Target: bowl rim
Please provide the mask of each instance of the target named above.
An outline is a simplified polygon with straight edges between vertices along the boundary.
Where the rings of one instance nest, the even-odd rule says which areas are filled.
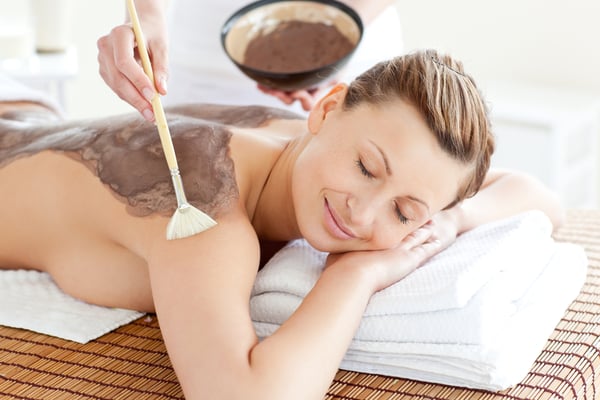
[[[361,43],[364,33],[364,25],[361,17],[353,8],[348,5],[337,0],[258,0],[244,6],[236,11],[229,17],[226,20],[222,26],[220,35],[222,48],[228,58],[236,65],[254,73],[264,76],[275,77],[292,76],[298,74],[310,74],[330,67],[351,56]],[[283,2],[311,2],[331,6],[339,9],[350,17],[356,24],[359,31],[358,39],[352,51],[334,62],[309,70],[290,72],[276,72],[263,70],[250,67],[235,60],[229,53],[225,44],[228,32],[237,21],[248,12],[268,4],[282,3]]]

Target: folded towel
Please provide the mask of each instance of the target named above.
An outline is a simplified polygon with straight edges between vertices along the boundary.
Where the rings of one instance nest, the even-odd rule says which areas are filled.
[[[6,270],[0,272],[0,325],[26,329],[81,343],[85,343],[98,337],[120,326],[130,322],[144,315],[135,311],[95,306],[75,299],[67,295],[57,287],[48,274],[29,270]]]
[[[522,380],[571,301],[575,298],[585,279],[587,260],[581,247],[556,242],[550,238],[551,228],[549,220],[541,212],[530,212],[479,227],[460,236],[454,244],[402,281],[374,295],[341,365],[345,369],[489,390],[506,389]],[[272,334],[298,306],[317,279],[324,264],[325,255],[314,250],[305,241],[296,241],[277,254],[259,273],[251,301],[251,313],[258,336],[265,337]]]
[[[60,116],[64,116],[64,112],[57,102],[47,94],[41,91],[28,87],[1,73],[0,74],[0,101],[7,101],[11,102],[16,101],[29,101],[41,104],[51,109]]]
[[[479,227],[458,237],[455,243],[443,252],[434,257],[424,266],[394,285],[374,295],[365,311],[362,323],[355,337],[362,340],[365,332],[379,331],[379,340],[389,340],[413,342],[452,343],[483,343],[494,336],[505,319],[514,312],[514,306],[509,300],[519,298],[548,262],[552,254],[551,223],[542,212],[531,212],[526,215],[513,217]],[[287,318],[289,311],[295,309],[317,280],[324,265],[326,254],[318,252],[302,241],[297,241],[282,249],[264,268],[256,281],[251,302],[252,318],[256,321],[276,324]],[[498,280],[483,292],[480,288],[501,271],[504,275],[511,274],[516,275],[509,286]],[[465,324],[469,324],[470,329],[464,330]]]
[[[441,343],[380,341],[375,331],[365,340],[354,340],[341,364],[341,368],[363,372],[376,373],[444,384],[496,391],[506,389],[519,383],[526,375],[571,301],[576,297],[584,281],[587,259],[582,249],[575,245],[560,243],[556,245],[553,259],[540,277],[523,298],[518,300],[515,313],[503,323],[494,339],[480,344]],[[464,324],[465,331],[470,329],[470,324]]]

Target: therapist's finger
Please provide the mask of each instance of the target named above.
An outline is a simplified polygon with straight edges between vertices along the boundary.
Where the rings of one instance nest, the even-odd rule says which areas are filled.
[[[316,102],[314,94],[316,91],[299,90],[290,93],[289,96],[294,99],[299,101],[304,111],[310,111]]]
[[[296,100],[290,96],[288,92],[270,88],[260,84],[257,85],[257,86],[259,90],[266,94],[270,95],[277,98],[278,99],[289,106],[291,104]]]
[[[168,52],[166,42],[163,40],[156,40],[148,42],[148,49],[154,74],[156,90],[162,95],[167,95],[167,83],[169,75],[168,66]]]
[[[118,71],[127,78],[144,98],[150,103],[155,93],[154,85],[146,75],[141,66],[136,60],[135,55],[137,51],[137,47],[135,43],[135,39],[133,35],[133,31],[125,26],[122,26],[114,29],[120,29],[119,34],[115,34],[114,49],[114,62]]]
[[[153,121],[154,117],[151,105],[147,99],[142,95],[140,91],[130,79],[123,71],[131,70],[130,75],[137,76],[136,80],[147,87],[150,87],[150,82],[143,72],[143,70],[134,57],[134,49],[135,45],[134,36],[130,26],[122,25],[111,30],[109,34],[101,37],[97,40],[99,72],[102,78],[111,89],[122,99],[134,107],[149,121]]]

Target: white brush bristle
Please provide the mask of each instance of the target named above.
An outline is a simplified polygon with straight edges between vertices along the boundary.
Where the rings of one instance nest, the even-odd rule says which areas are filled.
[[[176,210],[167,227],[167,239],[170,240],[178,239],[188,237],[204,231],[218,224],[208,215],[196,208],[190,205],[184,205]]]

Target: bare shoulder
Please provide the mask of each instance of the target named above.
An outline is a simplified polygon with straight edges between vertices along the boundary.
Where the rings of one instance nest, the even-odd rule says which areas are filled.
[[[258,238],[242,206],[238,206],[219,219],[217,225],[203,232],[187,238],[169,241],[158,238],[154,242],[148,257],[148,265],[152,286],[153,295],[158,312],[175,307],[197,312],[205,307],[218,309],[218,303],[222,300],[223,312],[233,306],[238,312],[243,310],[247,313],[247,303],[252,285],[259,265],[260,249]],[[208,304],[196,298],[200,292],[203,299],[212,299]]]
[[[170,264],[183,264],[188,265],[203,264],[214,254],[231,252],[232,248],[236,249],[235,254],[226,254],[230,259],[249,250],[257,253],[253,255],[243,254],[250,262],[258,264],[258,239],[250,220],[246,212],[243,204],[238,204],[231,208],[218,219],[217,225],[197,234],[182,239],[172,240],[165,240],[164,235],[167,219],[153,224],[147,224],[147,228],[151,229],[153,238],[149,247],[148,259],[149,263],[160,264],[166,262]]]

